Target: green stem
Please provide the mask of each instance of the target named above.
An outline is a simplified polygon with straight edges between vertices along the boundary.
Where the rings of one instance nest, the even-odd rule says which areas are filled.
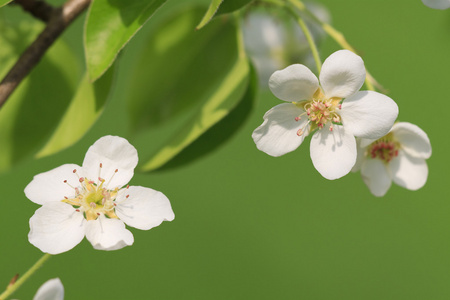
[[[295,10],[290,7],[291,6],[285,5],[286,9],[291,13],[304,33],[311,50],[313,57],[315,61],[318,72],[319,74],[322,66],[318,50],[311,33],[309,29],[303,20]],[[290,1],[291,3],[292,5],[292,1]]]
[[[7,287],[5,291],[0,295],[0,300],[5,300],[19,288],[24,282],[42,266],[51,256],[51,254],[46,253],[21,277],[15,282]]]
[[[308,10],[301,0],[286,0],[298,10],[306,13],[317,22],[328,35],[335,40],[337,44],[338,44],[343,48],[351,51],[357,54],[357,52],[348,42],[342,33],[337,30],[329,24],[324,22],[319,19],[312,13]],[[375,90],[375,87],[382,91],[386,91],[374,78],[366,69],[366,75],[365,84],[369,90]]]

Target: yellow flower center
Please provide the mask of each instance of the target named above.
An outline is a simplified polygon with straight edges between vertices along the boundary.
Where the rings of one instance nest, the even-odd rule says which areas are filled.
[[[296,121],[299,121],[303,115],[307,115],[309,120],[304,128],[298,130],[297,135],[302,135],[306,126],[310,124],[310,131],[317,129],[322,129],[328,123],[330,123],[329,130],[332,131],[333,129],[333,124],[340,124],[342,119],[338,112],[341,108],[341,98],[334,97],[330,98],[326,98],[321,89],[322,88],[318,88],[314,94],[311,100],[306,100],[293,103],[305,111],[305,112],[295,118]]]
[[[115,200],[120,189],[116,188],[111,190],[105,187],[105,180],[99,177],[97,182],[78,176],[78,175],[75,169],[73,173],[77,174],[80,183],[80,187],[72,187],[75,191],[75,196],[71,198],[66,197],[61,201],[69,204],[75,207],[77,211],[84,212],[86,220],[95,220],[102,214],[110,218],[118,218],[115,212],[115,207],[116,205]],[[113,175],[118,172],[117,169]],[[67,184],[67,180],[63,181]],[[108,181],[110,182],[113,177]],[[100,163],[100,168],[102,167]]]

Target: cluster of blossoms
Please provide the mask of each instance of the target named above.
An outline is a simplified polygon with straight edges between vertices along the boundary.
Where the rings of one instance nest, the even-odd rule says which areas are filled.
[[[275,96],[287,102],[271,108],[264,116],[264,122],[251,134],[258,149],[272,156],[280,156],[292,151],[301,145],[307,135],[313,134],[310,145],[310,154],[313,164],[322,176],[330,180],[337,179],[347,174],[352,170],[361,170],[364,180],[373,194],[377,196],[384,195],[389,187],[392,180],[398,184],[409,189],[418,189],[425,183],[427,176],[425,159],[431,155],[431,146],[425,133],[416,126],[408,123],[394,124],[398,114],[398,107],[392,99],[374,91],[359,91],[365,81],[366,73],[363,60],[359,56],[348,50],[341,50],[332,54],[324,62],[318,79],[305,65],[295,64],[274,73],[269,80],[269,87]],[[418,174],[417,178],[409,179],[409,173]]]
[[[164,221],[170,221],[175,218],[168,198],[162,193],[146,187],[127,185],[133,174],[138,161],[137,151],[128,141],[120,137],[112,136],[105,136],[96,141],[88,150],[84,159],[82,167],[74,164],[66,164],[44,173],[36,175],[25,189],[25,194],[31,201],[42,205],[30,219],[29,241],[43,252],[54,254],[62,253],[71,249],[75,246],[86,236],[95,249],[106,250],[115,250],[133,244],[134,240],[132,233],[125,228],[125,224],[143,230],[147,230],[159,225]]]

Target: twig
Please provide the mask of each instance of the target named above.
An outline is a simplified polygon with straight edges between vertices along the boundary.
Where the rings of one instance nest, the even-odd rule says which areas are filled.
[[[30,13],[35,17],[47,23],[50,19],[55,8],[44,1],[40,0],[16,0],[11,4],[16,4],[21,6],[24,10],[29,12]]]
[[[24,52],[16,63],[1,82],[0,85],[0,109],[8,98],[19,84],[30,72],[38,63],[49,48],[68,26],[71,22],[87,8],[91,1],[92,0],[69,0],[61,7],[55,8],[49,20],[47,25],[41,34],[37,38]]]

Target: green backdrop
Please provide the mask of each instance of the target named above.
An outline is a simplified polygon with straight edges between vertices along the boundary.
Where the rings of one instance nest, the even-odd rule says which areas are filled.
[[[450,299],[450,260],[449,133],[446,126],[450,59],[450,10],[440,11],[425,7],[420,0],[321,0],[331,13],[334,25],[362,55],[367,68],[388,91],[400,108],[399,120],[415,123],[429,134],[434,153],[428,161],[429,173],[428,181],[424,188],[414,192],[393,185],[385,197],[377,198],[371,195],[358,174],[351,174],[339,180],[327,181],[315,170],[310,159],[308,141],[296,151],[279,158],[273,158],[257,150],[251,138],[252,131],[261,123],[264,112],[280,102],[270,92],[261,91],[255,108],[249,120],[229,142],[205,157],[178,169],[135,175],[130,184],[152,187],[165,193],[171,201],[175,214],[175,219],[149,231],[132,230],[136,244],[118,251],[97,251],[85,240],[71,251],[55,256],[40,270],[12,298],[31,299],[38,287],[49,278],[59,277],[63,282],[67,299],[313,299],[321,300],[344,299]],[[1,227],[0,284],[6,285],[14,274],[24,272],[43,254],[28,242],[28,220],[39,206],[26,199],[23,190],[34,175],[66,163],[81,164],[88,147],[102,135],[123,135],[127,131],[118,120],[126,118],[121,90],[117,89],[112,100],[91,131],[72,147],[53,156],[37,160],[29,158],[7,173],[0,174]],[[83,27],[79,19],[64,37],[72,45]],[[322,60],[339,48],[329,37],[321,49]],[[145,140],[135,145],[139,151],[155,141]],[[138,43],[139,35],[130,43]]]

